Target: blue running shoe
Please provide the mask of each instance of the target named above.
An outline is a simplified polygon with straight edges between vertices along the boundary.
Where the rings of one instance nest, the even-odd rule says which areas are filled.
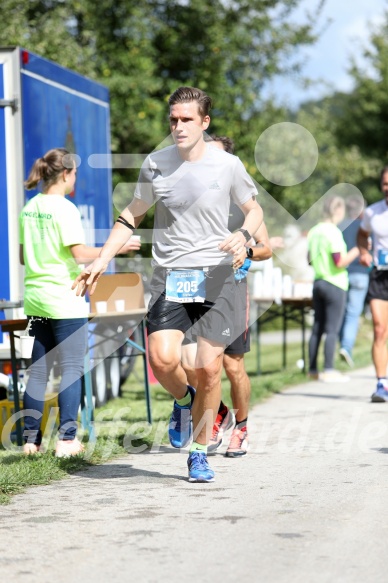
[[[372,402],[388,402],[388,388],[384,386],[384,384],[380,382],[378,382],[376,391],[372,394],[371,399]]]
[[[190,453],[187,461],[189,473],[189,482],[214,482],[214,472],[209,466],[206,453],[199,451],[194,451]]]
[[[189,405],[181,406],[175,401],[174,402],[173,410],[170,419],[168,431],[169,439],[172,446],[176,448],[183,448],[190,442],[192,435],[192,422],[191,409],[195,394],[195,390],[192,386],[187,385],[191,397],[191,401]]]

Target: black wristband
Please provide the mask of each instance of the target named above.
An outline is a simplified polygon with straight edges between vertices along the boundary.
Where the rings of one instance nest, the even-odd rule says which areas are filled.
[[[246,254],[247,258],[252,259],[253,257],[253,249],[249,247],[247,247],[246,250]]]
[[[128,222],[125,218],[120,215],[117,219],[116,222],[122,224],[133,231],[135,231],[135,227]]]
[[[242,228],[237,230],[240,232],[242,232],[246,240],[246,242],[249,242],[252,237],[251,236],[249,232],[245,229]]]

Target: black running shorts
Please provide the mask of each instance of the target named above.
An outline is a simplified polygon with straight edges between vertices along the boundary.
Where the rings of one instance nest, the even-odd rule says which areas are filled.
[[[246,277],[245,279],[236,282],[236,292],[237,290],[236,298],[235,317],[234,332],[237,337],[226,348],[224,352],[229,355],[244,354],[250,352],[250,330],[248,325],[249,323],[249,295]]]
[[[233,269],[229,266],[210,267],[206,277],[206,302],[183,303],[166,300],[165,295],[166,269],[157,267],[154,271],[151,281],[151,294],[150,307],[147,317],[147,327],[149,335],[157,331],[169,329],[179,330],[185,333],[190,329],[194,336],[200,336],[218,343],[228,345],[234,337],[234,313],[236,305],[236,286]]]
[[[383,300],[388,302],[388,270],[378,270],[374,267],[370,273],[370,278],[367,296],[367,301],[375,299]]]

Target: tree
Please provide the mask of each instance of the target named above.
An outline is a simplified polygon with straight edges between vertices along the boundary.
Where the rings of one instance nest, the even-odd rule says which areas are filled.
[[[181,84],[198,86],[207,91],[213,99],[211,132],[230,136],[236,141],[238,152],[250,172],[256,172],[253,155],[255,143],[261,132],[271,123],[280,109],[264,102],[263,91],[266,83],[272,76],[298,69],[299,65],[295,59],[299,47],[314,41],[314,22],[323,5],[321,0],[316,1],[317,12],[302,24],[292,23],[291,15],[301,0],[239,0],[233,3],[220,0],[194,0],[187,2],[176,0],[148,0],[140,5],[132,0],[118,0],[114,3],[104,0],[98,3],[86,0],[73,3],[75,22],[73,33],[81,46],[92,43],[95,49],[94,63],[98,77],[110,87],[112,99],[112,115],[113,151],[124,153],[149,152],[159,145],[168,134],[166,102],[172,91]],[[115,174],[115,181],[136,181],[137,172],[121,170]]]
[[[2,24],[0,28],[0,46],[20,46],[44,57],[55,61],[64,66],[91,77],[97,77],[93,63],[91,47],[80,45],[70,31],[73,15],[70,3],[53,0],[49,1],[39,0],[2,0]]]
[[[370,48],[364,50],[365,67],[359,66],[353,61],[350,71],[355,83],[354,90],[347,95],[342,95],[341,113],[338,119],[336,134],[339,145],[343,147],[357,146],[365,157],[371,157],[380,160],[380,167],[388,162],[388,147],[387,143],[388,121],[388,12],[385,12],[385,22],[372,33],[370,39]],[[375,177],[375,184],[378,176],[378,172]]]
[[[109,87],[111,94],[112,151],[125,154],[146,153],[158,146],[168,133],[166,102],[169,95],[178,85],[187,84],[201,87],[212,96],[214,103],[210,131],[234,138],[240,156],[250,172],[256,173],[253,154],[256,141],[262,130],[286,113],[264,99],[263,90],[267,81],[276,75],[299,70],[298,48],[315,41],[315,24],[325,0],[315,0],[315,13],[308,15],[302,24],[293,22],[292,15],[302,0],[237,0],[233,2],[222,0],[145,0],[141,3],[130,0],[92,0],[2,0],[3,20],[0,38],[2,44],[17,44],[100,81]],[[134,182],[139,171],[122,168],[114,173],[115,182]]]
[[[378,172],[379,164],[378,160],[366,156],[356,144],[350,144],[347,148],[341,147],[336,138],[337,126],[341,118],[339,114],[335,114],[337,103],[337,96],[333,96],[323,100],[319,103],[305,105],[298,113],[295,120],[309,131],[316,141],[319,155],[316,168],[309,178],[305,182],[285,190],[284,196],[288,201],[287,205],[293,210],[293,214],[298,216],[307,210],[314,202],[337,184],[349,183],[359,188],[365,197],[367,197],[367,185],[372,182]]]

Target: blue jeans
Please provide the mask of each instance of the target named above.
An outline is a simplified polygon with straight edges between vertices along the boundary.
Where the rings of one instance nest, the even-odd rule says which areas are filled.
[[[41,318],[37,319],[33,316],[30,334],[35,337],[32,358],[32,364],[29,371],[29,377],[24,398],[24,409],[35,410],[36,415],[25,415],[24,420],[24,438],[26,442],[33,443],[40,445],[42,438],[40,426],[44,405],[44,396],[51,369],[55,360],[59,363],[61,375],[58,399],[60,420],[59,427],[60,439],[69,440],[74,439],[77,429],[77,417],[81,399],[82,383],[82,377],[84,373],[84,360],[87,344],[87,318],[61,319]]]
[[[369,280],[369,273],[349,273],[349,287],[346,304],[345,313],[340,332],[340,345],[351,355],[352,351],[357,335],[359,324],[359,319],[363,309],[366,295],[368,290]]]

